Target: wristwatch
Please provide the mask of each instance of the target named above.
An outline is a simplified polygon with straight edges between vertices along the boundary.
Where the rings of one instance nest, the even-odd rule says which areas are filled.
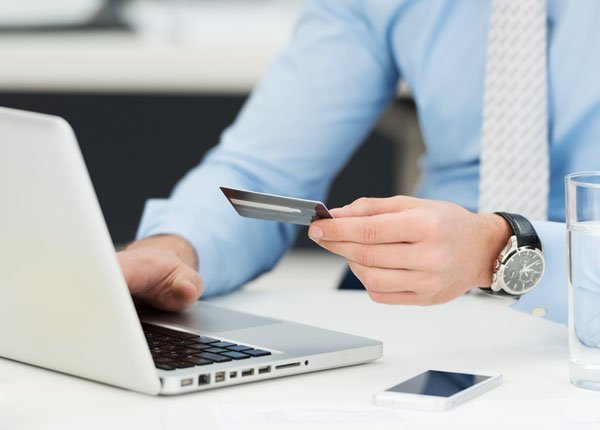
[[[524,217],[520,215],[501,212],[495,213],[503,217],[511,227],[513,234],[500,254],[495,264],[490,293],[498,295],[518,297],[532,290],[540,281],[544,273],[545,265],[541,242],[532,224]]]

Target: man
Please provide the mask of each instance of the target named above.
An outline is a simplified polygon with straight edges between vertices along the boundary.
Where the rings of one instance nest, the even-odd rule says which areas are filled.
[[[495,263],[510,237],[536,237],[542,242],[546,270],[540,280],[542,261],[524,260],[510,275],[523,289],[504,287],[505,294],[521,294],[515,308],[559,321],[566,321],[566,271],[563,178],[568,172],[598,169],[597,150],[600,140],[600,61],[595,51],[600,44],[600,4],[594,1],[528,0],[372,0],[311,0],[288,48],[279,56],[217,147],[180,181],[169,199],[148,201],[136,241],[118,255],[133,296],[166,310],[182,310],[201,296],[229,292],[272,267],[291,244],[297,231],[293,226],[241,218],[233,211],[219,189],[220,185],[319,200],[324,198],[333,177],[350,157],[395,94],[399,78],[407,82],[416,103],[427,149],[417,198],[398,196],[382,199],[362,199],[334,211],[335,219],[314,222],[308,235],[322,247],[344,257],[375,301],[393,304],[429,305],[446,302],[476,287],[498,286],[499,273]],[[499,212],[528,205],[532,208],[516,213],[527,217],[535,231],[530,235],[519,233]],[[517,171],[496,173],[504,155],[507,170],[522,162]],[[542,152],[526,153],[539,142],[546,145]],[[508,185],[509,195],[494,190],[495,185]],[[514,73],[503,70],[507,54]],[[514,98],[497,104],[506,93]],[[513,197],[521,202],[515,206],[508,203]]]

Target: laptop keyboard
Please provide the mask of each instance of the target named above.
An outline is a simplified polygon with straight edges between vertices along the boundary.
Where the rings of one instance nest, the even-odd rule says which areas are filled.
[[[164,370],[171,370],[208,365],[236,360],[241,360],[271,355],[271,352],[244,345],[236,344],[205,336],[201,336],[142,322],[142,327],[148,343],[156,368]]]

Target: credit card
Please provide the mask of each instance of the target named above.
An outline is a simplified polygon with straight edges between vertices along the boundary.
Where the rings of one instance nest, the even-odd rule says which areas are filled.
[[[250,218],[302,225],[310,225],[314,220],[333,218],[326,207],[322,202],[294,198],[231,188],[223,187],[219,187],[239,215]]]

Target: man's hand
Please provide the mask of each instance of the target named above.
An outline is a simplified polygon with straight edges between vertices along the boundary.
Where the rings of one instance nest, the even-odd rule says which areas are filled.
[[[197,271],[197,258],[193,247],[183,238],[173,235],[162,235],[147,238],[133,243],[117,255],[131,293],[134,298],[157,308],[170,311],[179,311],[184,310],[193,304],[200,296],[203,290],[203,281]]]
[[[367,289],[372,300],[379,303],[429,305],[447,302],[478,286],[490,287],[494,262],[511,235],[509,226],[502,217],[494,214],[474,214],[459,206],[452,203],[401,196],[382,199],[362,198],[345,207],[332,210],[335,219],[315,221],[309,228],[309,237],[326,249],[348,259],[349,266]]]

